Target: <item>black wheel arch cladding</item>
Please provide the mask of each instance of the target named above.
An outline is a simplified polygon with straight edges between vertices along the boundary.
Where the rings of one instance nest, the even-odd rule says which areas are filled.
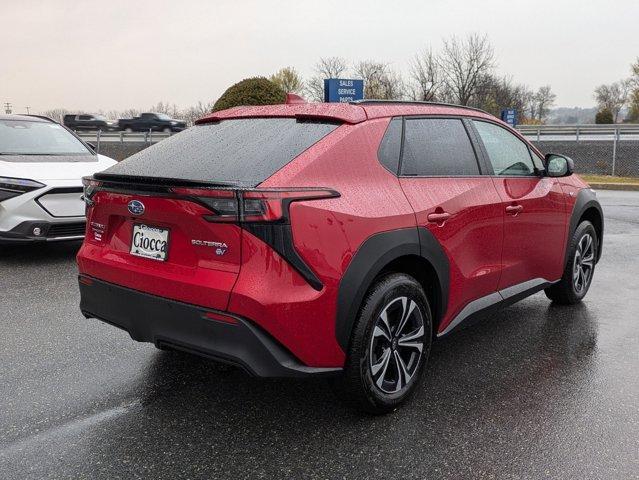
[[[583,188],[578,193],[570,218],[569,230],[566,241],[564,265],[568,263],[569,248],[571,240],[583,216],[588,210],[593,209],[598,212],[598,217],[599,225],[594,225],[596,231],[598,235],[597,242],[597,263],[601,257],[604,228],[604,218],[602,208],[598,200],[594,191],[589,188]]]
[[[448,259],[441,246],[429,230],[422,227],[412,227],[377,233],[365,240],[356,252],[340,282],[337,301],[336,327],[336,335],[338,343],[345,352],[348,350],[352,330],[364,297],[375,279],[384,268],[393,261],[402,257],[411,255],[423,257],[432,265],[439,279],[439,287],[438,296],[444,309],[448,302],[449,278],[449,264]]]

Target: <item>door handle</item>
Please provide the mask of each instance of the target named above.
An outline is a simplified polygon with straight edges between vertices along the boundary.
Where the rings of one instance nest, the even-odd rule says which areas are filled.
[[[433,223],[442,224],[451,217],[451,214],[446,212],[438,212],[436,213],[431,213],[427,215],[427,221]]]
[[[506,207],[506,213],[515,216],[522,212],[524,208],[523,206],[519,204],[514,204],[516,205],[510,205]]]

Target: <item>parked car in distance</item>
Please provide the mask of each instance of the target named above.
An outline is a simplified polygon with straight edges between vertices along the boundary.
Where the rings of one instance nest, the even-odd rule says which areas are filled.
[[[15,115],[0,115],[0,244],[14,244],[83,239],[85,232],[85,204],[82,199],[82,177],[115,165],[115,161],[103,155],[96,154],[90,147],[62,125],[44,117]]]
[[[81,311],[87,318],[96,318],[128,331],[133,339],[233,363],[259,376],[328,376],[349,405],[376,414],[392,411],[417,391],[433,340],[541,290],[557,304],[576,304],[588,293],[602,249],[603,215],[594,191],[573,172],[573,161],[554,153],[544,156],[516,131],[489,114],[472,108],[441,104],[363,101],[350,104],[292,104],[233,108],[211,114],[180,135],[172,136],[85,180],[85,194],[91,228],[78,254]]]
[[[142,113],[140,116],[129,119],[122,119],[118,120],[118,129],[129,132],[137,132],[160,131],[168,133],[171,132],[179,132],[186,128],[186,124],[184,121],[173,119],[167,115],[162,113]]]
[[[102,115],[84,114],[69,114],[63,116],[63,122],[66,127],[72,130],[80,131],[81,130],[92,130],[113,131],[118,129],[118,122],[113,120],[108,119]]]

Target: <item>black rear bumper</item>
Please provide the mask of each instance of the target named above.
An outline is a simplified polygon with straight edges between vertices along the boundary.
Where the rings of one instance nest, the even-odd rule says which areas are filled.
[[[80,275],[81,310],[86,318],[95,318],[123,329],[135,340],[185,351],[241,367],[251,374],[263,377],[302,377],[334,374],[340,372],[341,368],[317,368],[305,366],[268,334],[246,319],[231,315],[235,323],[214,320],[205,316],[208,312],[229,317],[228,313],[211,310],[159,297],[101,281],[91,277]]]

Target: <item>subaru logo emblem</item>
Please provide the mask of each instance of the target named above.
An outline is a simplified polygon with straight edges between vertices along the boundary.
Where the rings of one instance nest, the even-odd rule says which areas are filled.
[[[136,215],[140,215],[144,213],[145,209],[145,207],[143,203],[138,200],[133,200],[128,203],[128,209],[131,214]]]

